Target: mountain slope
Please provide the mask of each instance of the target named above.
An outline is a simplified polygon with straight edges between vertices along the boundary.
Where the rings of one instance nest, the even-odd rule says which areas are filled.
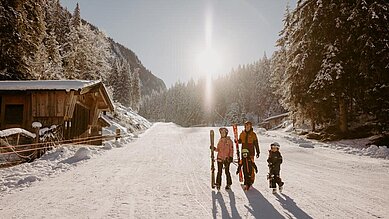
[[[111,48],[113,52],[116,56],[121,58],[127,61],[130,65],[130,66],[132,73],[135,69],[139,69],[139,76],[141,83],[141,95],[144,96],[151,94],[154,90],[158,92],[162,90],[166,90],[166,86],[164,82],[159,78],[152,74],[149,70],[145,68],[135,53],[131,50],[127,48],[119,43],[115,42],[113,39],[109,38],[109,41],[111,45]]]

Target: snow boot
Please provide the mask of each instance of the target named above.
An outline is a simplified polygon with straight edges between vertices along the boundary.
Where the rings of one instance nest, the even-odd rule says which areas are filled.
[[[283,190],[284,181],[283,183],[282,181],[280,186],[279,184],[279,192],[281,193]]]
[[[231,185],[226,185],[225,189],[228,190],[232,189],[231,188]]]
[[[275,194],[277,193],[277,189],[275,188],[273,188],[272,193]]]
[[[219,192],[220,188],[220,185],[216,185],[216,188]]]

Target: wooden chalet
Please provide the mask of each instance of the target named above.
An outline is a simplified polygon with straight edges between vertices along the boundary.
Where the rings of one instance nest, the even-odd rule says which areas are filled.
[[[265,119],[262,123],[259,124],[259,126],[268,130],[276,127],[282,123],[287,117],[288,119],[289,113],[284,113],[282,114],[276,115]]]
[[[39,80],[34,81],[0,81],[0,130],[11,128],[22,128],[35,133],[32,122],[40,122],[43,127],[49,127],[55,125],[62,127],[63,139],[69,139],[91,136],[96,136],[101,135],[102,126],[108,124],[100,118],[101,113],[114,110],[113,104],[107,93],[106,89],[101,81],[65,80]]]

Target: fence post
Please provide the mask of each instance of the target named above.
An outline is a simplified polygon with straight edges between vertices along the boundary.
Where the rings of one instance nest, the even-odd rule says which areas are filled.
[[[33,129],[34,128],[36,136],[35,139],[35,141],[34,141],[36,145],[35,146],[36,150],[35,151],[36,155],[35,158],[39,158],[40,157],[40,153],[38,152],[41,152],[37,149],[40,147],[36,144],[39,142],[39,131],[42,126],[43,125],[39,122],[33,122],[32,125]]]
[[[116,135],[115,140],[118,140],[120,137],[121,132],[120,129],[116,129],[115,133],[116,131]]]

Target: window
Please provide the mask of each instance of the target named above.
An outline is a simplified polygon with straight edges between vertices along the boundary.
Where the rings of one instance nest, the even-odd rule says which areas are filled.
[[[22,125],[23,123],[23,111],[24,106],[19,104],[20,105],[16,105],[16,104],[14,105],[5,105],[5,124],[18,124]]]

